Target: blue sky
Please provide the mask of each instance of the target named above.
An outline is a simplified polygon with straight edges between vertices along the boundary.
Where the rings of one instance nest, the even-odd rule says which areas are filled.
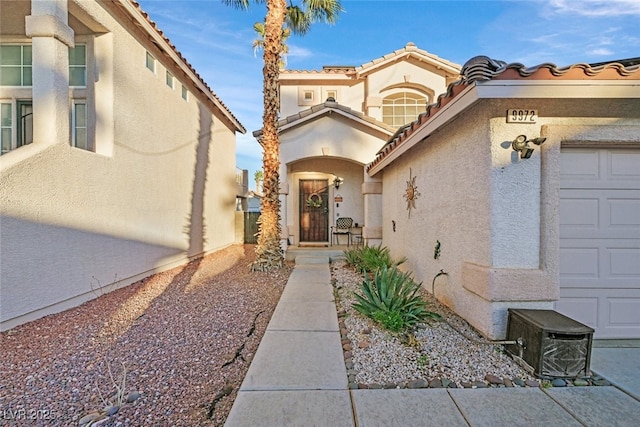
[[[287,69],[321,69],[323,65],[361,65],[414,42],[419,48],[461,65],[476,55],[485,55],[508,62],[520,62],[529,67],[550,61],[560,66],[581,62],[596,62],[640,56],[640,0],[521,0],[505,1],[483,0],[466,1],[420,0],[406,1],[384,0],[342,0],[344,11],[334,26],[316,24],[308,35],[302,37],[292,36],[289,40],[290,53],[287,58]],[[252,4],[249,11],[242,11],[226,6],[219,0],[138,0],[140,5],[246,128],[248,133],[237,137],[237,166],[249,170],[250,178],[261,167],[262,151],[251,133],[262,127],[262,53],[254,54],[251,45],[256,36],[252,28],[255,22],[264,20],[265,5]]]

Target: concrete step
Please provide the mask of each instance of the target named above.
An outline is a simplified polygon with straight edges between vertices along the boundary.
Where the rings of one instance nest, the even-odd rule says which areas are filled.
[[[329,264],[330,260],[330,256],[310,255],[305,255],[303,256],[296,256],[295,261],[296,265],[309,264]]]
[[[344,258],[344,251],[348,248],[345,246],[323,247],[307,247],[289,246],[285,254],[285,259],[289,261],[295,261],[298,257],[309,256],[317,256],[328,257],[330,261],[332,260]]]

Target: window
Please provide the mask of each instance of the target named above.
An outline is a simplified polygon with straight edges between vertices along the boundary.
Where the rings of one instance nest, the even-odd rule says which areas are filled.
[[[0,86],[32,86],[32,50],[31,45],[0,45]]]
[[[424,95],[410,92],[400,92],[383,98],[383,122],[394,127],[400,127],[415,120],[421,112],[425,112],[428,102],[428,97]]]
[[[188,100],[188,91],[186,87],[187,86],[182,85],[182,97],[184,100]]]
[[[86,52],[86,45],[77,45],[74,47],[69,49],[69,86],[77,86],[82,87],[86,86],[86,73],[87,69]]]
[[[304,101],[313,101],[313,95],[314,95],[313,91],[305,91],[304,94]]]
[[[8,152],[13,148],[12,137],[13,133],[12,118],[12,103],[0,103],[0,140],[1,150],[0,154],[4,154]]]
[[[4,102],[0,104],[0,140],[1,150],[0,154],[4,154],[18,147],[29,144],[33,142],[33,109],[31,100],[19,100],[15,102],[17,116],[14,121],[14,104],[11,102]]]
[[[87,108],[85,100],[78,100],[73,102],[72,119],[72,145],[77,148],[88,150],[90,150],[88,139],[87,122]]]
[[[337,101],[337,91],[335,90],[327,90],[326,93],[326,100],[332,99],[335,101]]]
[[[33,109],[31,100],[26,100],[24,101],[17,101],[17,108],[19,119],[18,123],[17,142],[18,147],[29,144],[33,142]]]
[[[146,67],[150,70],[155,73],[155,63],[156,61],[154,57],[148,52],[146,54]]]
[[[166,82],[167,86],[173,89],[174,87],[174,76],[168,71],[166,71]]]

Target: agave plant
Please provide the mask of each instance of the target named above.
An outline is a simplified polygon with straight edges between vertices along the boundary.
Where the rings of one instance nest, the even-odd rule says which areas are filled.
[[[362,294],[355,293],[356,302],[352,305],[357,311],[379,323],[386,328],[395,332],[412,326],[419,322],[428,318],[437,319],[441,318],[438,314],[427,310],[427,302],[418,294],[422,285],[415,282],[409,273],[400,271],[396,266],[389,267],[383,266],[375,272],[373,279],[366,277],[361,287]]]

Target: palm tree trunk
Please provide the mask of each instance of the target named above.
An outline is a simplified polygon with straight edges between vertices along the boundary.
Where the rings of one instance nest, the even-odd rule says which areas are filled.
[[[282,45],[281,40],[283,26],[286,14],[286,0],[268,0],[265,24],[264,49],[263,54],[264,61],[263,76],[264,80],[263,93],[264,104],[262,145],[263,149],[263,167],[264,171],[263,194],[256,252],[256,260],[252,269],[264,271],[277,269],[283,265],[283,255],[280,243],[281,228],[280,223],[279,176],[280,161],[279,156],[279,144],[277,128],[279,105],[278,80]]]

